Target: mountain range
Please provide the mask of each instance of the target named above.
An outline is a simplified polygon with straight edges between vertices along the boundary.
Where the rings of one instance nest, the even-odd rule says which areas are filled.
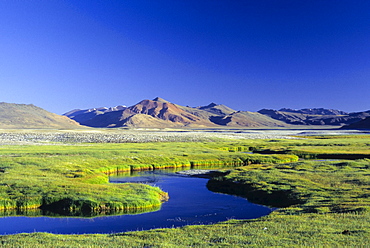
[[[223,127],[234,128],[311,128],[315,126],[321,127],[357,129],[370,129],[370,111],[349,113],[338,110],[320,108],[296,110],[285,108],[279,110],[267,109],[263,109],[257,112],[242,111],[238,111],[221,104],[211,103],[205,106],[193,107],[177,105],[158,97],[152,100],[143,100],[136,104],[128,107],[122,105],[108,108],[104,107],[87,109],[77,109],[67,112],[63,116],[51,113],[43,109],[31,104],[26,104],[0,103],[0,128],[56,128],[71,129],[87,127],[107,128],[126,127],[165,128],[221,128]]]
[[[303,109],[299,110],[283,109],[278,110],[264,109],[257,112],[268,116],[277,120],[280,120],[286,123],[296,125],[326,125],[343,126],[358,122],[370,116],[370,111],[349,113],[337,110],[318,108],[314,109]]]
[[[236,111],[224,105],[220,105],[213,103],[206,106],[194,107],[183,106],[172,103],[158,97],[152,100],[144,100],[130,107],[121,107],[115,111],[109,111],[105,109],[97,108],[83,110],[77,109],[64,114],[70,118],[76,120],[82,125],[93,127],[154,127],[158,128],[169,127],[236,127],[287,127],[288,125],[283,122],[259,113],[244,111]]]
[[[119,106],[111,108],[95,108],[82,110],[78,109],[63,114],[83,125],[93,127],[153,127],[157,128],[174,127],[191,127],[195,128],[210,127],[231,127],[240,128],[244,127],[255,128],[293,128],[299,125],[312,126],[336,126],[346,128],[350,124],[354,128],[358,122],[362,129],[370,128],[367,122],[361,122],[370,116],[370,111],[351,113],[338,110],[320,108],[296,110],[285,108],[279,110],[263,109],[257,112],[242,111],[238,111],[221,104],[211,103],[205,106],[193,107],[177,105],[158,97],[152,100],[143,100],[132,106],[127,107],[123,106]]]

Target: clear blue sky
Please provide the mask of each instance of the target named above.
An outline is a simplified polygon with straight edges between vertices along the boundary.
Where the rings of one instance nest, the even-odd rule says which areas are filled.
[[[0,0],[0,102],[31,103],[55,113],[61,114],[72,109],[121,105],[132,105],[144,99],[152,99],[158,96],[180,105],[199,106],[215,102],[239,110],[256,111],[263,108],[308,108],[321,107],[352,111],[370,110],[370,1],[366,0],[244,0],[99,0],[16,0]]]

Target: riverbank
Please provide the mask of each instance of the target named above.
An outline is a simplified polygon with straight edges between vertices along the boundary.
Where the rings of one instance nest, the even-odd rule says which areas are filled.
[[[189,226],[180,228],[158,229],[149,231],[94,235],[56,235],[41,233],[22,234],[6,236],[0,236],[0,241],[3,247],[121,247],[207,247],[211,245],[217,247],[300,247],[304,246],[343,247],[366,247],[370,240],[369,187],[369,159],[346,161],[318,161],[308,163],[304,161],[282,161],[292,155],[270,155],[248,154],[242,152],[267,149],[277,152],[301,151],[322,154],[369,154],[370,137],[366,135],[352,136],[320,136],[314,135],[297,139],[237,140],[189,143],[185,142],[171,143],[119,144],[83,144],[55,146],[44,146],[40,149],[35,146],[26,147],[10,146],[0,150],[0,158],[12,159],[24,157],[23,163],[33,162],[33,157],[46,161],[52,158],[59,158],[50,162],[48,167],[57,162],[70,167],[68,173],[79,175],[79,173],[70,169],[74,166],[85,166],[91,171],[104,170],[130,164],[179,165],[186,161],[206,161],[205,165],[214,161],[226,161],[232,158],[243,162],[245,166],[218,178],[220,182],[234,183],[238,181],[238,186],[252,187],[255,192],[263,192],[268,195],[274,192],[282,192],[299,201],[284,207],[268,216],[254,220],[235,220],[208,226]],[[280,160],[280,165],[272,164]],[[65,147],[74,147],[74,151]]]
[[[236,169],[214,180],[227,182],[236,186],[227,189],[224,193],[241,195],[247,193],[259,192],[258,196],[273,195],[280,192],[283,200],[289,195],[300,202],[285,201],[286,205],[269,215],[258,219],[250,220],[232,220],[212,225],[185,226],[180,228],[158,229],[146,231],[110,234],[70,235],[57,235],[42,233],[20,234],[0,237],[3,247],[66,247],[66,242],[68,246],[77,247],[107,247],[187,247],[191,246],[200,247],[300,247],[366,247],[370,240],[370,223],[369,182],[368,178],[370,163],[367,159],[362,161],[338,161],[332,162],[308,161],[279,165],[250,165]],[[267,198],[261,197],[252,200],[261,202]],[[219,188],[226,189],[220,184],[216,184]],[[243,190],[243,187],[249,187],[248,191]],[[274,201],[266,203],[274,205]]]
[[[69,235],[59,235],[44,233],[21,234],[6,236],[0,236],[0,241],[3,248],[18,247],[26,248],[43,247],[53,247],[57,248],[68,247],[87,247],[91,248],[110,247],[151,247],[155,248],[200,247],[284,247],[366,247],[370,242],[370,213],[359,214],[355,213],[308,214],[300,215],[285,215],[273,213],[268,216],[255,220],[234,220],[212,225],[204,225],[188,226],[180,228],[158,229],[146,231],[111,234]]]
[[[281,163],[297,161],[298,157],[294,155],[264,155],[230,152],[234,147],[225,142],[164,142],[160,143],[126,143],[112,144],[106,143],[100,144],[94,143],[70,145],[44,145],[2,146],[0,150],[0,210],[6,210],[9,214],[32,209],[40,209],[51,214],[56,214],[72,216],[88,216],[107,215],[156,209],[168,198],[167,194],[158,188],[142,184],[130,184],[114,185],[108,183],[108,175],[126,171],[150,170],[181,167],[190,168],[205,166],[240,166],[252,163]]]

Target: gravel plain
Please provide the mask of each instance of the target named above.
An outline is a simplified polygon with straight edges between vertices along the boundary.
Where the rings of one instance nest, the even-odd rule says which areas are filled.
[[[96,143],[133,143],[156,142],[210,142],[222,139],[299,139],[293,136],[332,134],[332,135],[355,134],[359,134],[364,133],[359,131],[339,130],[258,130],[236,129],[208,129],[204,130],[176,129],[171,130],[155,129],[104,129],[82,130],[72,130],[24,129],[14,130],[0,129],[0,145],[24,145],[63,144]]]

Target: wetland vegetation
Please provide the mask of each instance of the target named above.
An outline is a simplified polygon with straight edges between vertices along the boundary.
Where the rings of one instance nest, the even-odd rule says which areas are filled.
[[[301,135],[289,140],[273,137],[265,139],[248,139],[237,136],[216,138],[198,141],[129,143],[58,143],[51,145],[6,145],[0,147],[1,202],[4,209],[16,209],[21,210],[47,206],[65,199],[72,199],[61,209],[69,215],[85,214],[89,215],[112,214],[117,210],[139,209],[159,205],[161,201],[166,199],[166,193],[157,188],[139,184],[115,185],[107,183],[107,174],[119,171],[152,169],[171,167],[192,167],[206,165],[233,165],[235,169],[228,170],[209,182],[209,188],[216,191],[247,196],[249,201],[282,207],[268,216],[253,220],[232,220],[212,225],[205,225],[112,234],[80,235],[58,235],[42,233],[19,234],[0,237],[0,241],[3,247],[103,247],[205,247],[209,246],[256,247],[278,246],[285,247],[314,246],[342,246],[365,247],[370,241],[370,160],[368,159],[370,142],[370,135]],[[298,160],[298,158],[320,158],[321,155],[341,160],[318,161]],[[339,155],[349,155],[345,161]]]
[[[0,151],[0,176],[1,180],[0,191],[0,209],[21,211],[40,208],[52,212],[68,215],[86,215],[115,214],[123,212],[154,208],[158,207],[162,201],[167,199],[167,194],[159,189],[142,184],[131,184],[113,185],[108,183],[108,174],[127,171],[142,170],[150,170],[167,168],[218,165],[239,166],[250,163],[272,163],[296,161],[297,157],[293,155],[266,155],[239,153],[230,153],[227,147],[228,143],[220,142],[207,143],[201,142],[173,142],[151,143],[80,143],[73,145],[43,145],[1,146]],[[234,148],[231,143],[230,150]]]

